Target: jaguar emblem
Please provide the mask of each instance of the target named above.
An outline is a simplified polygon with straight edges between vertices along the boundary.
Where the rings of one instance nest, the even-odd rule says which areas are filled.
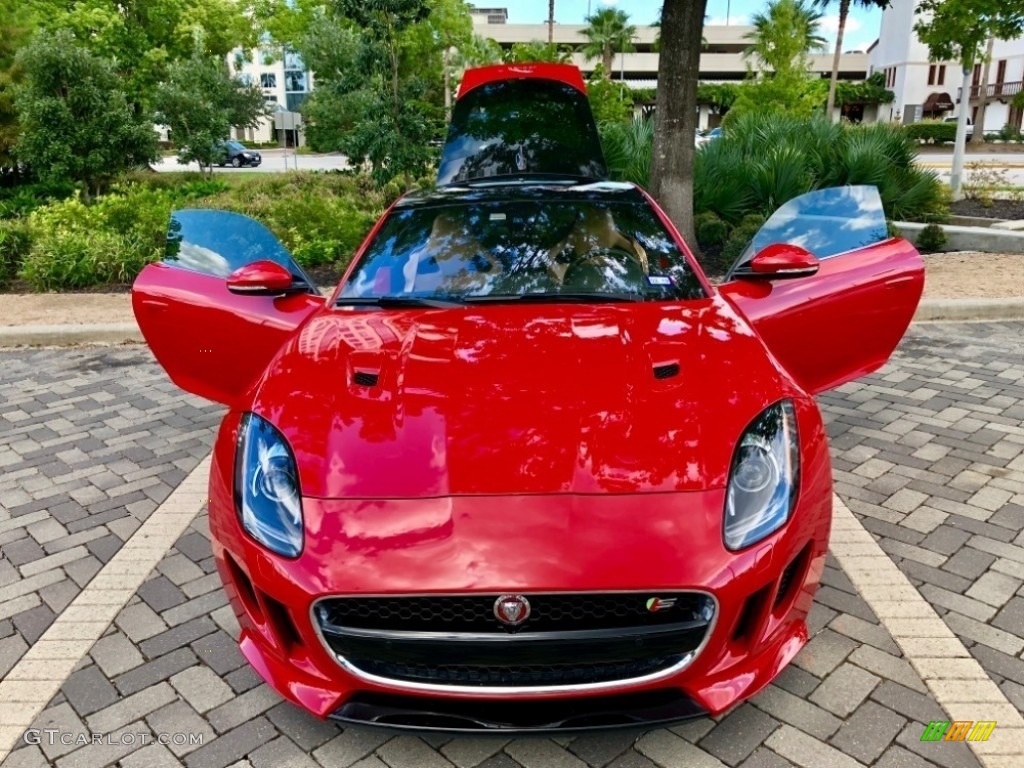
[[[530,602],[523,596],[510,594],[500,596],[495,600],[493,611],[496,618],[508,627],[517,627],[527,620],[531,612]]]

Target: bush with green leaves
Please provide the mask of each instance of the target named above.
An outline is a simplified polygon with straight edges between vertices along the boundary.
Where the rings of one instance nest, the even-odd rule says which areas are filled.
[[[616,180],[632,182],[642,186],[647,186],[649,182],[653,152],[654,120],[635,115],[631,121],[606,123],[600,126],[602,148],[610,175]]]
[[[19,269],[30,249],[32,240],[30,231],[26,222],[15,220],[0,220],[0,284],[4,283],[16,276]]]
[[[702,249],[719,247],[724,245],[730,234],[731,227],[713,212],[704,212],[695,218],[695,229],[698,243]]]
[[[728,223],[736,224],[751,212],[767,217],[787,201],[815,189],[851,185],[870,185],[878,187],[888,218],[896,220],[942,221],[948,214],[948,196],[936,173],[917,167],[914,144],[900,127],[882,123],[870,125],[842,125],[820,119],[802,120],[780,115],[759,116],[749,115],[737,120],[724,137],[706,145],[696,154],[694,172],[695,212],[712,211]]]
[[[342,270],[397,190],[379,191],[368,177],[339,174],[296,173],[284,175],[261,175],[231,184],[190,174],[139,174],[134,174],[88,206],[76,198],[50,203],[35,210],[27,219],[0,223],[0,260],[38,290],[71,290],[100,285],[123,285],[131,282],[145,264],[160,259],[166,240],[166,227],[172,210],[193,207],[234,211],[250,216],[268,226],[304,267],[330,266]],[[4,234],[19,225],[31,242]]]
[[[945,143],[954,143],[956,139],[957,123],[937,120],[924,120],[907,125],[903,129],[909,138],[917,142],[940,144]]]
[[[42,291],[76,289],[98,285],[127,283],[149,262],[159,256],[151,238],[147,239],[143,230],[124,233],[116,231],[105,221],[104,212],[99,205],[87,206],[77,199],[70,199],[38,209],[27,218],[33,242],[19,273],[36,289]]]
[[[941,251],[945,246],[947,242],[947,236],[942,227],[937,224],[933,223],[924,227],[918,235],[916,241],[916,246],[921,252],[930,253]]]

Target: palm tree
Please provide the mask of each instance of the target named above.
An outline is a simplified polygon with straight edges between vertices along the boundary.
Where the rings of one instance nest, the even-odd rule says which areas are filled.
[[[838,0],[839,7],[838,16],[838,25],[827,105],[826,114],[831,118],[834,112],[836,96],[839,65],[846,26],[851,6],[855,4],[865,8],[871,8],[876,7],[884,9],[890,5],[890,0]],[[830,7],[835,0],[812,0],[815,6],[825,8]]]
[[[751,21],[754,30],[745,36],[751,43],[744,52],[745,56],[758,59],[763,65],[777,72],[786,71],[805,65],[803,61],[809,52],[824,49],[826,42],[819,32],[823,14],[815,10],[803,0],[775,0],[769,3],[766,12],[756,14]]]
[[[602,60],[605,75],[607,78],[612,70],[615,53],[636,50],[632,44],[636,37],[636,27],[629,24],[629,17],[627,13],[617,9],[605,8],[585,18],[589,26],[580,32],[587,40],[580,50],[588,60],[598,58]]]

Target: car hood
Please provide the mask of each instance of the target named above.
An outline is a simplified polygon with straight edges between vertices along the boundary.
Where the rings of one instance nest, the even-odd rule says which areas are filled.
[[[258,385],[252,410],[272,422],[286,437],[296,458],[303,495],[321,498],[403,498],[489,494],[669,492],[723,487],[736,441],[755,415],[789,391],[784,376],[744,320],[720,297],[684,303],[483,305],[456,308],[389,311],[326,309],[313,317],[281,350]]]

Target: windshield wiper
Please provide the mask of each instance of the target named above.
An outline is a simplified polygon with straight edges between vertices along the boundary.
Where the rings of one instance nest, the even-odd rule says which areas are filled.
[[[624,303],[641,302],[645,299],[638,294],[606,292],[550,292],[552,293],[503,294],[477,295],[464,297],[464,301],[474,303],[497,303],[508,302],[531,303],[569,302],[582,303]]]
[[[443,309],[463,306],[462,302],[455,299],[406,296],[382,296],[378,297],[341,297],[335,302],[334,307],[347,306],[367,306],[385,308],[402,308],[419,307]]]

